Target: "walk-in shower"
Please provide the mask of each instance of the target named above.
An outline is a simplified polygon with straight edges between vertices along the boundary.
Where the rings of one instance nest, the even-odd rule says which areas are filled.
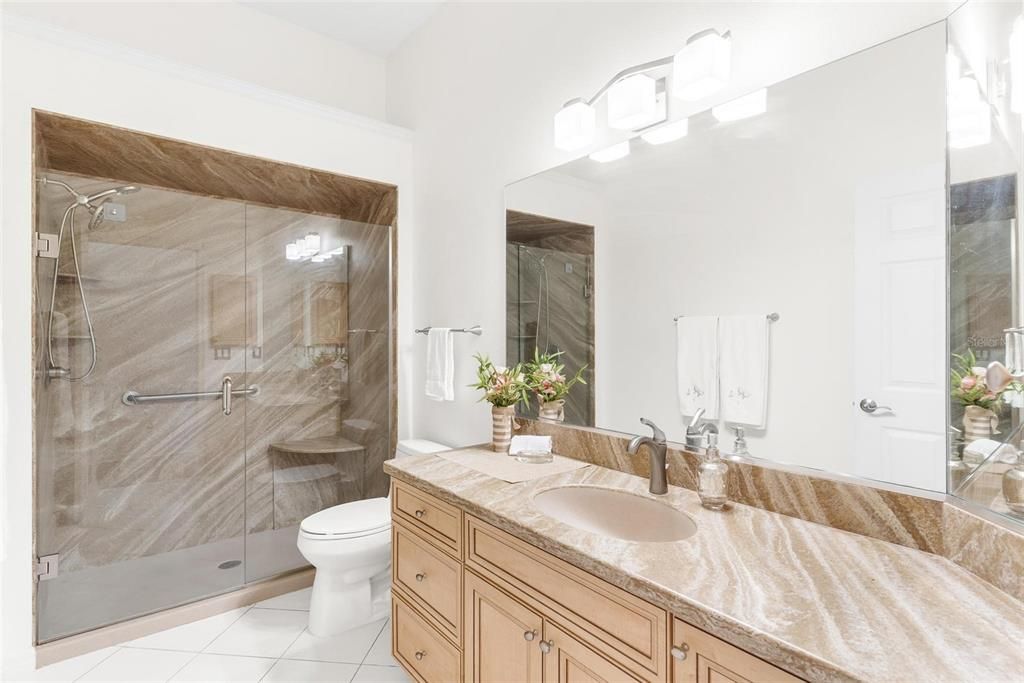
[[[44,642],[222,593],[308,566],[296,549],[297,527],[302,518],[331,505],[386,495],[389,484],[381,463],[393,453],[392,409],[391,280],[392,229],[394,188],[59,117],[46,117],[37,153],[34,365],[37,592],[37,641]],[[295,258],[288,246],[314,235],[320,251]]]

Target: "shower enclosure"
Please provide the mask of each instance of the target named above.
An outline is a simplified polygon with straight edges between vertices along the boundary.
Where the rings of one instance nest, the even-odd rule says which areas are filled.
[[[507,212],[506,352],[508,365],[533,360],[535,351],[542,353],[560,353],[559,359],[570,377],[583,367],[585,384],[577,384],[570,391],[565,404],[565,422],[576,425],[594,425],[593,258],[593,227],[562,221],[511,210]],[[521,414],[536,416],[537,405],[518,408]]]
[[[389,226],[156,185],[127,173],[115,180],[38,167],[36,227],[42,247],[36,260],[35,397],[36,547],[42,574],[37,585],[37,641],[44,642],[229,591],[307,565],[296,549],[297,525],[306,516],[329,506],[388,493],[382,462],[393,452],[391,417],[391,230]],[[102,193],[129,184],[134,193]]]

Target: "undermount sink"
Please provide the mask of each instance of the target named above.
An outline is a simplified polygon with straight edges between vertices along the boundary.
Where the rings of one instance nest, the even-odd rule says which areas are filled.
[[[686,515],[664,504],[623,491],[587,486],[570,486],[545,490],[534,496],[533,502],[540,511],[554,519],[588,532],[636,542],[669,542],[683,540],[697,532],[696,524]]]

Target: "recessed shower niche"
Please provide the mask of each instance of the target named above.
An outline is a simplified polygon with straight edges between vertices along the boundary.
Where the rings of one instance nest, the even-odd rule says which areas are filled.
[[[50,567],[37,584],[37,642],[48,641],[225,592],[305,566],[295,544],[298,523],[309,513],[343,502],[386,495],[389,484],[380,465],[394,450],[392,235],[398,190],[393,186],[242,155],[43,112],[34,113],[36,250],[34,292],[36,552]]]

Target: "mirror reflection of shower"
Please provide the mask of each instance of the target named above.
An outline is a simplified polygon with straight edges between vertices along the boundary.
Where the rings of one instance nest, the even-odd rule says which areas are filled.
[[[547,253],[539,257],[539,269],[537,285],[536,324],[535,331],[536,337],[535,342],[536,348],[540,353],[547,354],[550,350],[550,291],[546,263]],[[541,324],[542,315],[546,316],[542,343]],[[535,257],[537,255],[529,254]]]
[[[84,288],[75,236],[75,217],[79,208],[85,208],[90,215],[88,229],[92,230],[105,218],[108,203],[116,196],[138,192],[140,187],[132,185],[118,186],[87,195],[82,194],[66,183],[42,176],[37,179],[44,187],[52,185],[64,190],[72,196],[73,200],[64,211],[56,238],[54,248],[56,253],[46,332],[46,347],[47,357],[46,376],[50,379],[61,379],[73,382],[86,379],[94,370],[98,359],[95,333]],[[79,375],[74,375],[71,368],[59,366],[54,360],[53,349],[53,325],[63,239],[66,230],[68,234],[75,278],[87,328],[90,348],[90,361],[85,371]]]

